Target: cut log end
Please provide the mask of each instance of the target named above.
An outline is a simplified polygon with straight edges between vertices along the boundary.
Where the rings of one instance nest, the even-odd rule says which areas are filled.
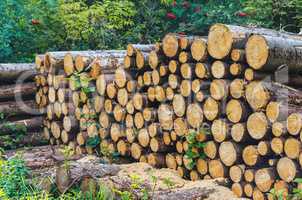
[[[212,126],[211,125],[211,130],[213,137],[216,142],[222,142],[226,140],[229,134],[228,125],[225,120],[220,119],[216,119],[215,121],[214,119]]]
[[[263,112],[256,112],[252,114],[248,117],[247,125],[247,129],[251,137],[257,140],[261,139],[266,135],[268,128],[268,122],[266,116]]]
[[[217,59],[221,59],[227,56],[230,52],[232,47],[233,41],[233,37],[232,33],[227,26],[226,26],[222,24],[216,24],[210,27],[208,38],[208,49],[209,53],[212,57]]]
[[[252,35],[248,40],[246,44],[246,58],[248,63],[253,69],[258,70],[262,68],[266,63],[268,59],[269,55],[269,48],[265,39],[265,38],[259,35]]]
[[[176,56],[176,55],[178,51],[179,43],[178,45],[178,40],[175,35],[171,34],[168,34],[164,37],[163,42],[163,51],[166,56],[171,58],[172,57]]]
[[[294,135],[298,135],[300,132],[302,125],[302,115],[297,113],[292,113],[292,114],[288,116],[287,121],[287,129],[289,133],[289,134]]]
[[[252,145],[248,145],[250,146],[245,147],[242,153],[242,156],[244,163],[248,165],[249,166],[255,166],[257,164],[259,157],[257,149],[258,148]]]
[[[194,60],[201,62],[205,60],[207,56],[207,46],[206,42],[202,39],[195,39],[192,44],[191,47],[191,53]]]
[[[209,120],[209,121],[213,121],[218,115],[219,111],[219,103],[215,100],[212,98],[210,97],[206,99],[203,107],[204,114],[205,118]]]
[[[289,183],[295,179],[297,171],[297,169],[296,165],[293,160],[290,159],[286,157],[285,157],[283,158],[282,158],[278,161],[276,169],[277,169],[278,174],[282,180],[287,181],[285,182]]]
[[[238,153],[238,149],[236,145],[235,147],[235,144],[231,142],[224,142],[220,144],[219,151],[219,155],[221,160],[225,165],[229,167],[233,165],[236,161],[238,158],[237,159]]]

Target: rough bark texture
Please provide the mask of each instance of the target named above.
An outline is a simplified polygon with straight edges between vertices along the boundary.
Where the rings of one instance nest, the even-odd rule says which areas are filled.
[[[0,76],[1,84],[10,83],[15,83],[18,78],[25,80],[33,80],[34,76],[38,73],[35,72],[35,65],[34,63],[30,64],[26,63],[18,63],[14,64],[0,64]]]
[[[31,82],[29,83],[16,84],[10,85],[6,85],[0,86],[0,100],[3,101],[7,100],[11,100],[15,98],[27,99],[35,97],[34,96],[34,94],[36,91],[35,83]]]
[[[14,129],[27,129],[25,130],[30,131],[34,130],[41,129],[43,124],[42,125],[43,117],[33,117],[33,118],[21,120],[16,121],[12,122],[8,122],[0,125],[0,135],[11,134],[11,133],[13,134],[16,130]]]
[[[210,27],[208,38],[208,50],[210,55],[216,59],[220,59],[224,58],[230,54],[233,47],[234,48],[239,49],[243,49],[246,42],[249,36],[253,34],[267,35],[271,36],[284,37],[293,38],[302,41],[302,37],[291,33],[285,33],[272,30],[268,29],[251,27],[246,27],[231,25],[219,24],[215,24]]]
[[[288,37],[274,37],[262,35],[252,35],[248,40],[246,46],[246,55],[248,64],[254,69],[257,70],[274,71],[279,68],[283,66],[288,67],[288,70],[292,72],[296,72],[300,73],[302,70],[302,61],[301,57],[302,53],[302,49],[300,48],[302,45],[302,39],[292,39]]]
[[[29,101],[7,102],[1,102],[0,105],[0,112],[7,116],[26,115],[40,115],[40,113],[38,109],[37,111],[37,106],[35,101],[31,100],[27,100]]]

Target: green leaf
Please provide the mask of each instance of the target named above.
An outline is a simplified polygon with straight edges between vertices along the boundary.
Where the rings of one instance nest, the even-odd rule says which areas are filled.
[[[93,137],[89,137],[86,142],[86,146],[88,146],[92,148],[93,148],[97,147],[100,143],[100,138],[97,136]]]

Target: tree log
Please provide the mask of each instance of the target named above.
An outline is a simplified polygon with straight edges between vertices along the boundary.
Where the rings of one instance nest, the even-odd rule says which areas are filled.
[[[287,118],[286,123],[288,133],[292,135],[297,135],[299,134],[302,127],[302,114],[298,113],[294,113],[290,114]]]
[[[301,61],[302,50],[298,47],[302,45],[302,38],[294,39],[290,37],[284,36],[286,37],[276,37],[264,35],[252,35],[248,40],[246,44],[246,58],[248,63],[254,70],[274,71],[283,65],[287,66],[290,72],[296,72],[300,73],[302,70],[302,59]]]
[[[43,117],[34,117],[32,118],[23,120],[19,120],[14,122],[8,122],[0,125],[0,135],[11,134],[15,133],[14,132],[24,128],[27,131],[32,131],[37,130],[41,128],[43,124],[42,123]]]
[[[275,181],[275,174],[273,168],[264,168],[256,171],[255,176],[255,182],[258,189],[262,192],[268,192],[271,188],[273,184]]]
[[[233,140],[238,143],[242,142],[251,141],[251,137],[249,135],[247,130],[246,125],[245,123],[238,123],[234,124],[231,128],[231,135]]]
[[[284,150],[284,138],[274,137],[271,141],[271,148],[274,153],[278,155],[282,154]]]
[[[284,151],[287,157],[290,157],[288,158],[294,159],[298,158],[302,148],[301,143],[300,141],[292,137],[291,137],[287,139],[286,140],[284,144]]]
[[[287,132],[286,127],[286,123],[284,122],[274,122],[272,125],[272,132],[275,137],[279,137],[285,135],[286,135]]]
[[[233,77],[241,77],[243,74],[246,67],[243,65],[239,63],[235,63],[231,64],[229,69],[230,73]]]
[[[33,100],[27,100],[27,101],[9,102],[1,102],[0,105],[0,113],[2,113],[6,116],[10,116],[27,115],[41,115],[41,114],[37,108],[37,105],[35,101]]]
[[[231,57],[232,61],[237,62],[241,62],[245,61],[245,50],[241,49],[233,49],[231,52]]]
[[[1,84],[17,83],[16,82],[16,80],[19,78],[23,80],[34,80],[35,75],[37,74],[35,70],[35,64],[33,63],[27,64],[29,63],[23,63],[17,64],[13,63],[15,64],[0,64],[0,76]]]
[[[47,144],[47,140],[44,137],[44,133],[41,131],[37,132],[28,132],[23,135],[4,135],[0,136],[0,147],[7,149],[15,149],[20,147],[29,146],[39,146]]]
[[[194,128],[200,128],[203,122],[203,112],[201,108],[197,103],[192,103],[194,104],[190,104],[187,106],[186,117],[188,124]]]
[[[220,144],[219,151],[219,155],[222,162],[224,164],[229,167],[233,165],[234,163],[239,161],[239,158],[242,156],[240,155],[241,151],[240,149],[235,143],[229,142],[223,142]]]
[[[227,98],[229,91],[229,85],[228,81],[227,81],[223,79],[216,79],[212,81],[210,87],[210,91],[211,97],[212,97],[216,100],[221,100]]]
[[[301,105],[302,99],[302,92],[284,85],[275,82],[253,81],[247,85],[246,88],[245,94],[246,98],[247,101],[254,110],[258,110],[265,107],[269,102],[270,100],[285,101],[290,104],[299,105],[297,106]]]
[[[208,38],[208,51],[211,56],[216,59],[222,59],[226,57],[230,54],[232,49],[243,49],[246,42],[250,34],[254,34],[267,35],[281,37],[287,37],[297,39],[297,40],[302,37],[289,33],[285,33],[263,28],[245,27],[238,26],[232,25],[219,24],[215,24],[210,27]]]
[[[225,178],[227,176],[228,170],[223,164],[220,160],[216,159],[218,160],[210,160],[209,163],[209,172],[212,178]]]
[[[152,44],[128,44],[127,47],[126,52],[127,50],[127,56],[135,56],[138,50],[142,52],[150,52],[156,50],[156,45]]]
[[[268,121],[265,114],[262,112],[255,112],[248,117],[247,124],[247,129],[250,135],[253,139],[259,140],[263,138],[267,135],[268,129]]]
[[[158,109],[158,117],[161,127],[165,130],[172,130],[173,126],[173,112],[172,107],[166,104],[161,104]]]
[[[0,99],[1,101],[5,101],[18,98],[25,99],[31,98],[35,95],[34,94],[36,91],[35,83],[21,83],[23,84],[8,85],[0,86]]]
[[[148,164],[149,164],[154,167],[161,168],[165,166],[165,155],[163,154],[155,153],[151,153],[147,156],[147,160]]]
[[[204,115],[207,120],[212,121],[217,118],[220,114],[222,110],[221,109],[220,103],[211,97],[208,97],[205,101],[203,105],[203,109]]]
[[[244,163],[249,166],[254,166],[260,164],[262,161],[257,150],[257,146],[249,145],[247,146],[243,149],[242,156]]]
[[[283,180],[288,183],[292,182],[295,178],[298,172],[297,170],[299,169],[294,161],[286,157],[283,157],[278,161],[276,169],[277,169],[278,174],[282,180]]]
[[[235,165],[231,167],[230,166],[229,175],[230,177],[233,182],[238,183],[242,181],[245,170],[245,165]]]
[[[206,39],[202,38],[195,38],[192,43],[191,46],[191,51],[192,57],[195,61],[200,62],[202,62],[206,60],[208,56],[207,48]]]
[[[247,117],[248,117],[249,111],[248,107],[245,103],[245,102],[237,100],[238,99],[232,99],[227,103],[226,108],[226,113],[227,117],[231,122],[236,123],[246,121]]]
[[[108,84],[113,82],[115,77],[115,75],[113,74],[102,74],[97,78],[96,83],[96,88],[99,94],[101,95],[105,95],[106,89]]]
[[[209,142],[206,142],[204,149],[203,148],[205,154],[208,158],[213,159],[215,158],[218,152],[218,144],[216,142],[212,141],[207,141]]]
[[[230,72],[229,70],[230,68],[228,64],[218,60],[214,62],[211,67],[211,74],[212,74],[214,78],[218,79],[227,78],[230,76]]]
[[[212,122],[211,130],[212,134],[215,141],[220,143],[230,138],[231,134],[230,133],[229,126],[226,121],[227,120],[221,119],[217,119]]]

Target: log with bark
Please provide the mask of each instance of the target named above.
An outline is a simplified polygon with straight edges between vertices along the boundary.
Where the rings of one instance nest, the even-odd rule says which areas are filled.
[[[13,134],[14,132],[19,130],[23,131],[32,131],[36,130],[41,129],[43,124],[42,121],[44,117],[35,117],[31,118],[22,120],[6,122],[1,124],[0,127],[0,135]]]
[[[0,86],[0,100],[2,101],[6,101],[20,98],[21,99],[25,100],[28,99],[33,99],[34,95],[34,94],[36,91],[35,83],[31,82],[27,83],[17,84],[7,85]]]
[[[12,64],[0,64],[0,76],[1,84],[17,83],[17,80],[22,81],[32,81],[37,73],[35,70],[35,64],[33,63],[16,63]]]
[[[245,27],[232,25],[220,24],[215,24],[210,27],[208,38],[208,49],[209,53],[213,58],[218,59],[222,59],[226,57],[231,53],[232,49],[243,49],[247,40],[250,35],[255,34],[273,36],[281,38],[286,38],[295,39],[298,41],[302,41],[302,37],[298,35],[292,33],[280,32],[268,29],[251,27]]]
[[[25,100],[27,101],[7,102],[1,102],[0,105],[0,112],[4,114],[6,116],[12,116],[31,115],[41,115],[40,111],[38,110],[36,102],[33,100]]]
[[[0,138],[0,147],[4,148],[5,149],[14,149],[20,147],[29,146],[37,146],[46,145],[48,141],[44,138],[44,134],[42,131],[36,132],[23,132],[15,131],[13,135],[12,134],[8,135],[1,135]]]

